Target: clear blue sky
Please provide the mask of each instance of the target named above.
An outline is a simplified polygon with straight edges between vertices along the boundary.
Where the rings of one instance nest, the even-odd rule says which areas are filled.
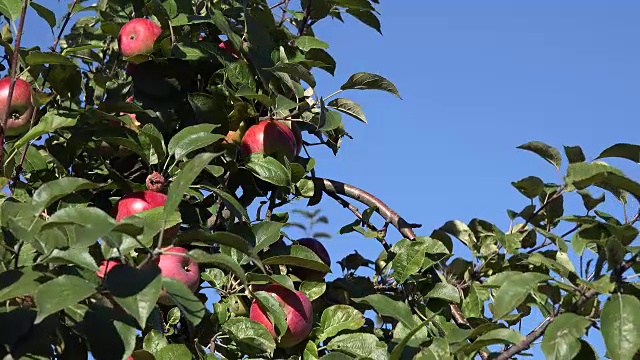
[[[313,148],[318,175],[354,184],[376,195],[410,221],[424,224],[416,233],[425,235],[452,218],[467,222],[474,217],[486,219],[506,229],[509,225],[506,209],[520,210],[528,202],[509,183],[526,176],[536,175],[549,182],[561,182],[552,166],[530,153],[515,148],[530,140],[540,140],[560,148],[564,145],[581,145],[590,160],[606,147],[617,142],[638,142],[640,106],[638,96],[640,48],[638,44],[640,3],[636,1],[547,1],[471,1],[383,0],[380,7],[383,37],[348,17],[347,24],[326,20],[316,27],[317,36],[330,43],[330,52],[338,62],[335,78],[317,71],[318,93],[327,95],[334,91],[354,72],[366,71],[380,74],[395,82],[405,100],[400,100],[387,93],[350,91],[342,94],[361,104],[369,121],[367,126],[345,116],[346,128],[356,139],[345,140],[337,158],[325,148]],[[353,220],[352,215],[328,198],[320,205],[331,222],[321,228],[335,235],[326,243],[334,262],[356,249],[363,255],[375,258],[381,249],[378,243],[355,234],[341,236],[336,233],[341,226]],[[51,45],[43,23],[30,12],[31,20],[25,38],[25,45]],[[572,196],[565,201],[565,211],[583,211],[579,200]],[[638,178],[638,168],[624,162],[612,161],[632,177]],[[601,337],[589,337],[600,354],[604,353]],[[394,243],[402,237],[390,230],[389,240]],[[63,4],[46,1],[59,9],[62,15]],[[603,209],[618,215],[620,209],[609,207]],[[340,267],[334,263],[332,270],[339,275]],[[528,322],[522,331],[536,325]],[[544,358],[537,350],[535,358]]]

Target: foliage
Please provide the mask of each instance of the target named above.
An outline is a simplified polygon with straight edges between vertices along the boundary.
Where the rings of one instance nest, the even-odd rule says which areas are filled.
[[[1,0],[0,9],[5,21],[1,42],[7,59],[16,59],[19,67],[13,71],[32,84],[38,109],[33,127],[21,136],[3,138],[2,182],[9,189],[0,201],[1,244],[0,253],[0,337],[2,358],[64,359],[127,359],[295,358],[312,359],[470,359],[475,357],[505,359],[524,352],[538,339],[547,358],[598,358],[584,334],[600,330],[610,359],[631,359],[640,349],[640,299],[637,212],[640,184],[603,160],[613,157],[639,162],[640,145],[616,144],[589,162],[579,146],[564,147],[564,154],[543,142],[532,142],[518,147],[541,157],[564,174],[559,184],[532,175],[511,183],[526,199],[525,207],[507,211],[511,224],[506,230],[480,218],[449,221],[416,237],[414,227],[377,198],[361,189],[316,175],[312,146],[326,146],[338,156],[342,140],[349,135],[343,117],[367,122],[361,106],[340,94],[358,90],[381,90],[401,98],[397,88],[381,75],[363,72],[351,75],[333,95],[317,95],[313,70],[334,74],[336,60],[328,53],[329,43],[314,36],[313,25],[331,19],[342,21],[347,15],[380,33],[376,0],[287,0],[269,4],[264,0],[100,0],[93,4],[74,0],[66,16],[58,20],[44,2],[31,2],[29,16],[39,16],[63,36],[50,49],[22,48],[14,54],[23,6],[20,0]],[[330,281],[305,281],[288,272],[293,265],[326,273],[330,270],[310,249],[284,242],[290,215],[276,209],[294,202],[312,207],[323,201],[337,201],[358,218],[340,229],[340,233],[357,232],[383,246],[379,259],[364,259],[357,252],[340,261],[344,274]],[[265,327],[247,317],[247,298],[261,298],[281,335],[287,326],[280,307],[255,286],[272,282],[300,290],[314,303],[313,329],[305,341],[291,348],[281,348]],[[278,119],[301,131],[306,139],[301,154],[293,159],[259,154],[244,157],[237,143],[225,141],[225,135],[265,118]],[[163,28],[152,55],[122,59],[116,41],[120,27],[133,17],[153,17]],[[114,203],[125,194],[145,189],[145,179],[155,170],[169,180],[166,205],[115,222]],[[168,244],[184,246],[201,269],[201,284],[195,294],[182,283],[162,275],[153,262]],[[568,196],[581,197],[584,213],[564,214],[564,201]],[[536,312],[543,314],[545,321],[526,335],[519,326]],[[600,210],[606,201],[625,207],[622,220]],[[123,262],[102,279],[95,273],[106,259]],[[467,259],[452,253],[455,238],[471,252]],[[404,238],[387,243],[387,227],[397,227]],[[214,303],[201,290],[214,288],[222,298]],[[360,269],[375,263],[376,275],[362,276]],[[218,46],[226,38],[237,52],[236,56]],[[314,223],[327,221],[313,210],[305,212]],[[386,219],[380,228],[371,223],[374,212]],[[157,302],[163,292],[174,302],[169,305]],[[258,203],[258,214],[252,218],[246,209]],[[367,207],[362,212],[348,201],[359,201]],[[581,261],[575,264],[567,255],[573,250]],[[70,13],[83,15],[67,25]],[[369,310],[377,314],[376,321],[363,315]],[[167,229],[179,225],[176,237]],[[126,113],[136,114],[137,125]]]

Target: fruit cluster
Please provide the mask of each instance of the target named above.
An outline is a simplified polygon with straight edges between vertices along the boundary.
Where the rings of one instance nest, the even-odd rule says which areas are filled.
[[[240,296],[234,296],[238,307],[249,308],[248,314],[249,318],[263,325],[272,335],[280,347],[290,347],[298,344],[308,337],[314,323],[314,314],[311,300],[302,291],[293,291],[279,284],[266,285],[254,285],[247,289],[247,294],[252,297],[256,291],[263,291],[274,297],[281,306],[286,317],[287,331],[279,339],[267,311],[255,297],[250,306],[246,306]],[[228,131],[224,142],[239,145],[242,156],[248,156],[254,153],[285,157],[291,161],[299,154],[302,148],[302,136],[294,125],[288,125],[284,122],[271,118],[263,119],[246,129],[243,122],[237,130]],[[199,290],[200,280],[200,270],[197,262],[190,257],[186,248],[172,245],[161,248],[158,256],[143,266],[158,266],[162,276],[178,280],[194,293]],[[113,215],[118,223],[126,218],[157,207],[164,206],[167,198],[164,192],[166,183],[165,179],[159,172],[153,172],[146,180],[147,190],[131,192],[118,199],[113,210]],[[121,28],[118,40],[119,52],[126,58],[152,54],[155,43],[162,32],[160,26],[150,19],[137,18],[128,22]],[[321,242],[312,238],[297,239],[296,244],[309,248],[329,267],[331,262],[329,254]],[[325,273],[295,266],[289,266],[289,272],[300,280],[323,281]],[[122,265],[119,259],[105,259],[96,274],[103,280],[114,267]],[[180,227],[179,223],[165,230],[163,238],[170,242],[177,237]],[[233,49],[230,41],[222,41],[218,47],[228,52],[236,59],[241,55]],[[159,304],[168,305],[174,304],[164,288],[158,300]],[[126,69],[129,73],[134,72],[137,66],[130,62]],[[130,116],[135,127],[140,125],[134,114],[125,114]],[[16,106],[22,105],[24,109],[24,102],[16,102]],[[127,102],[133,102],[133,96],[128,98]],[[31,116],[24,111],[24,116]]]

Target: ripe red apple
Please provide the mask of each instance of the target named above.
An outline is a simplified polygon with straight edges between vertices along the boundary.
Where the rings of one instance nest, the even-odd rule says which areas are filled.
[[[230,40],[225,40],[219,44],[219,48],[226,51],[231,54],[235,59],[239,58],[239,54],[238,53],[233,47],[233,45]]]
[[[118,38],[118,44],[121,54],[126,57],[131,57],[136,55],[145,54],[147,55],[153,53],[154,43],[160,35],[162,31],[161,27],[150,19],[144,18],[136,18],[126,23],[120,30]]]
[[[169,247],[162,249],[163,253],[159,256],[158,267],[160,268],[162,276],[172,278],[181,282],[192,291],[195,292],[200,282],[200,273],[198,265],[193,259],[187,256],[166,253],[169,252],[183,254],[187,254],[188,250],[181,247]],[[160,295],[159,301],[166,305],[171,305],[172,301],[164,289],[163,289]]]
[[[128,216],[134,215],[147,210],[164,205],[166,201],[167,196],[163,193],[146,190],[130,193],[120,198],[116,204],[116,220],[118,223],[122,219]]]
[[[298,245],[304,246],[312,250],[327,266],[331,266],[331,261],[329,253],[321,242],[313,238],[303,238],[298,240],[297,241]],[[295,275],[302,280],[321,281],[323,280],[326,274],[322,272],[302,267],[295,266],[291,266],[291,273]]]
[[[98,271],[96,271],[97,276],[103,279],[109,271],[115,267],[122,264],[119,259],[105,259],[101,264]]]
[[[283,307],[286,316],[288,328],[287,331],[278,343],[278,347],[285,348],[291,347],[301,342],[308,337],[313,325],[313,310],[311,302],[305,294],[299,291],[294,292],[278,284],[271,284],[264,291],[271,294]],[[274,326],[269,319],[267,314],[259,304],[257,300],[253,300],[250,310],[250,319],[261,323],[272,335],[276,340],[276,335]]]
[[[28,130],[30,125],[30,121],[33,114],[34,108],[32,100],[32,90],[29,83],[21,79],[16,79],[12,99],[9,110],[9,114],[4,132],[7,136],[13,136],[18,135]],[[11,80],[10,76],[0,79],[0,117],[3,116],[7,108],[9,102],[8,98]]]
[[[292,161],[295,156],[297,148],[297,144],[294,133],[289,127],[276,120],[263,120],[248,129],[244,135],[241,142],[242,155],[247,156],[253,153],[261,152],[267,155],[282,154]]]

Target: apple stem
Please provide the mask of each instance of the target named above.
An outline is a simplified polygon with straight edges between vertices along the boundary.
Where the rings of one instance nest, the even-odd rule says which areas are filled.
[[[26,15],[27,8],[29,5],[29,0],[24,0],[21,11],[18,28],[15,41],[15,44],[11,58],[11,69],[10,74],[11,80],[8,93],[8,99],[4,114],[2,114],[2,120],[0,128],[0,149],[4,149],[5,137],[4,129],[5,129],[11,109],[11,102],[14,91],[16,81],[20,47]],[[0,151],[0,166],[2,162],[4,151]]]

